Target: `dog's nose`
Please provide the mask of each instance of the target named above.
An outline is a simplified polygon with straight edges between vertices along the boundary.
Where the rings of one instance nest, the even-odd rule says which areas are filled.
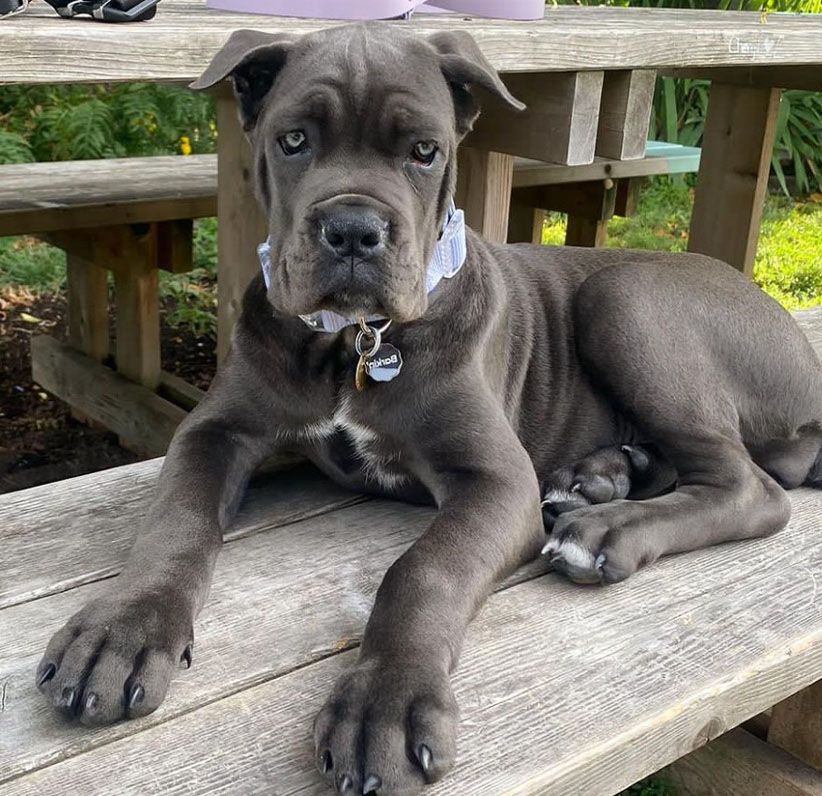
[[[385,247],[388,225],[375,211],[367,208],[342,208],[327,216],[320,226],[320,238],[323,245],[339,257],[355,257],[365,259],[380,254]]]

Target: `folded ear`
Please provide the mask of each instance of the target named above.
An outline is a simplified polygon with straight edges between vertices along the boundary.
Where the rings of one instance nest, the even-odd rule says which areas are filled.
[[[522,111],[526,106],[511,94],[495,70],[482,53],[474,38],[468,32],[444,31],[431,35],[427,40],[439,53],[442,72],[454,91],[455,105],[457,117],[457,132],[461,137],[468,133],[479,113],[479,106],[468,90],[468,86],[475,85],[482,87],[515,110]]]
[[[230,76],[238,102],[241,120],[245,131],[249,132],[255,125],[264,99],[270,90],[277,75],[285,63],[289,52],[296,39],[288,34],[268,34],[251,30],[238,30],[232,34],[200,77],[189,85],[190,89],[201,90],[209,88]]]

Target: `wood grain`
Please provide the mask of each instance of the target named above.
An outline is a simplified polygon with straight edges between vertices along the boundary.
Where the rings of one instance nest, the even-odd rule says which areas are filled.
[[[68,340],[70,345],[93,359],[101,361],[109,354],[109,343],[107,272],[93,263],[68,253],[66,261],[68,325]]]
[[[786,66],[799,76],[806,65],[820,65],[819,41],[822,36],[822,20],[812,15],[768,14],[766,22],[758,13],[681,11],[658,9],[548,6],[544,21],[513,22],[446,15],[415,15],[409,23],[397,23],[424,34],[457,28],[472,33],[493,65],[504,72],[570,71],[648,68]],[[232,31],[243,28],[303,33],[338,23],[211,11],[199,0],[163,0],[155,19],[146,24],[100,26],[59,20],[50,9],[36,8],[0,28],[0,83],[93,82],[132,80],[187,82],[198,76]]]
[[[537,244],[541,243],[543,227],[547,211],[520,204],[512,204],[510,209],[507,242],[511,243],[524,242]]]
[[[661,777],[673,783],[677,796],[822,796],[822,774],[768,743],[763,742],[742,729],[735,729],[677,761],[661,773]]]
[[[822,680],[821,676],[818,682],[783,701],[774,705],[768,732],[768,741],[822,772]],[[822,781],[822,773],[817,775]]]
[[[762,211],[770,169],[780,95],[779,89],[746,87],[715,83],[711,87],[702,147],[703,151],[698,178],[687,250],[709,255],[729,263],[747,275],[752,275]]]
[[[118,372],[127,378],[154,391],[159,383],[161,370],[160,347],[159,292],[158,272],[153,263],[129,262],[129,273],[118,270],[114,272],[116,321],[116,363]]]
[[[596,154],[602,157],[620,160],[635,160],[644,156],[657,73],[652,70],[609,71],[605,75],[596,141]]]
[[[505,108],[482,92],[480,100],[483,111],[470,134],[465,139],[465,145],[476,149],[500,152],[568,165],[585,164],[593,162],[603,82],[603,72],[577,72],[545,74],[515,74],[504,77],[506,84],[513,95],[526,104],[525,110],[518,112]]]
[[[822,613],[814,581],[822,575],[822,546],[815,543],[822,493],[801,489],[793,493],[794,516],[789,529],[769,539],[725,545],[665,560],[615,587],[585,589],[550,575],[517,585],[493,597],[469,631],[454,687],[462,710],[460,760],[457,770],[428,793],[607,796],[701,745],[818,676],[822,662]],[[314,768],[310,739],[310,721],[345,660],[334,659],[306,666],[284,677],[273,676],[297,650],[322,656],[347,645],[362,629],[368,601],[387,560],[399,553],[430,515],[422,509],[373,503],[249,538],[227,549],[218,566],[215,587],[200,623],[194,670],[178,675],[163,709],[146,720],[92,733],[61,725],[40,702],[28,679],[43,641],[69,607],[78,605],[98,587],[88,587],[0,612],[0,622],[18,629],[1,653],[8,696],[4,721],[14,730],[1,737],[6,772],[54,764],[4,784],[4,796],[54,792],[67,782],[78,793],[103,793],[115,772],[120,793],[272,793],[322,796],[326,791]]]
[[[257,247],[267,236],[266,222],[255,198],[251,149],[239,122],[235,101],[225,85],[217,91],[217,110],[219,171],[218,190],[218,264],[217,351],[218,361],[222,361],[229,348],[232,330],[240,311],[243,294],[250,280],[260,269]]]
[[[510,155],[462,147],[458,151],[458,177],[455,199],[456,204],[464,210],[466,222],[470,227],[492,242],[506,243],[513,167],[513,159]]]
[[[666,69],[665,74],[670,76],[698,78],[742,85],[801,89],[812,91],[822,91],[822,66],[806,66],[802,71],[791,67],[775,66],[748,66],[724,69]]]
[[[607,220],[589,218],[582,216],[568,215],[566,233],[564,244],[568,246],[599,247],[604,246],[607,234]]]
[[[170,156],[22,164],[0,166],[0,235],[30,234],[82,228],[194,218],[216,215],[217,175],[217,158],[213,154],[183,157]]]

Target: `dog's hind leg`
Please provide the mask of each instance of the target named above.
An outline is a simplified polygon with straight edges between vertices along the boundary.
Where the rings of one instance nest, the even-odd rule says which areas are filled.
[[[805,484],[822,488],[822,429],[817,425],[811,425],[800,428],[790,439],[778,439],[761,446],[747,446],[754,461],[785,489],[793,489]]]

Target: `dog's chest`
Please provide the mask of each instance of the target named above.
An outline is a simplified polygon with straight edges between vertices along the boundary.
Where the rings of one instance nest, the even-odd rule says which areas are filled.
[[[402,463],[402,449],[362,419],[354,416],[348,401],[344,397],[337,406],[332,416],[306,425],[294,431],[293,436],[301,437],[328,466],[351,482],[359,482],[366,486],[392,492],[407,484],[412,479]]]

